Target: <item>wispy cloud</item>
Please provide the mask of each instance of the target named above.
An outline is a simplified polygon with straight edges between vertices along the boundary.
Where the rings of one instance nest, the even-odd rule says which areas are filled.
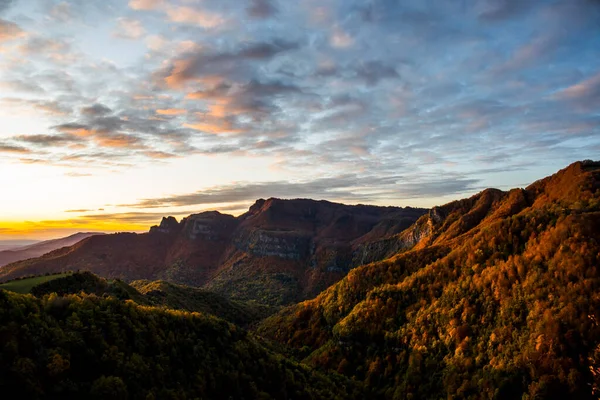
[[[113,34],[116,37],[124,39],[135,40],[139,39],[145,36],[146,31],[141,21],[132,19],[124,18],[119,18]]]
[[[133,204],[127,204],[121,206],[147,209],[156,208],[191,206],[200,206],[211,204],[248,203],[262,197],[295,198],[308,198],[327,199],[358,203],[362,202],[375,203],[382,196],[393,196],[399,199],[407,199],[463,193],[477,188],[478,180],[456,175],[447,176],[442,179],[432,176],[424,176],[418,181],[407,181],[405,177],[399,176],[378,176],[360,177],[356,175],[342,175],[308,181],[292,182],[283,181],[265,182],[237,182],[233,184],[214,187],[193,193],[150,199],[145,199]]]

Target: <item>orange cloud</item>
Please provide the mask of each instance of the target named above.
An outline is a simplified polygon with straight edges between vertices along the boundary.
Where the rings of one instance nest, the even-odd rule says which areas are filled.
[[[171,115],[169,116],[177,115],[181,115],[186,113],[188,111],[184,109],[158,109],[157,111],[156,109],[156,113],[160,115]]]
[[[156,159],[162,159],[177,158],[178,156],[174,154],[169,153],[160,151],[146,151],[142,153],[146,156],[146,157]]]
[[[183,124],[184,127],[204,132],[210,134],[218,135],[221,134],[234,134],[241,133],[242,131],[234,127],[231,121],[224,119],[208,118],[207,120],[193,124]]]
[[[0,42],[13,40],[22,37],[27,34],[17,25],[11,22],[0,19]]]
[[[140,148],[144,147],[141,143],[140,139],[136,137],[123,134],[104,134],[106,135],[96,136],[94,139],[96,143],[100,146],[104,147],[119,148]]]
[[[31,153],[31,150],[21,146],[17,146],[7,145],[0,144],[0,153],[9,153],[22,154],[26,154]]]
[[[150,95],[134,95],[133,98],[135,100],[151,100],[155,99],[155,97]]]
[[[228,112],[231,101],[230,99],[223,99],[221,100],[220,100],[216,103],[210,106],[209,107],[209,114],[214,117],[221,118],[225,117],[230,113]]]
[[[80,137],[88,137],[93,135],[97,132],[86,127],[75,124],[67,124],[56,127],[57,130],[62,133],[66,133],[74,135]]]
[[[135,10],[153,10],[157,9],[161,7],[165,4],[163,0],[131,0],[129,3],[129,7]]]
[[[207,29],[215,28],[221,25],[225,22],[224,18],[218,14],[210,12],[204,10],[202,11],[189,7],[173,7],[166,10],[166,12],[168,17],[171,22],[183,23],[188,24],[197,25]]]

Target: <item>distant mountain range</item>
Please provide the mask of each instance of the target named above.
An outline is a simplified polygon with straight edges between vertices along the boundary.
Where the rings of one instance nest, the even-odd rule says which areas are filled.
[[[0,251],[11,250],[17,249],[23,247],[35,244],[40,242],[40,240],[0,240]]]
[[[192,215],[179,222],[173,217],[165,218],[147,234],[124,233],[90,237],[70,247],[54,251],[39,258],[10,264],[0,270],[0,281],[26,275],[73,270],[87,270],[107,278],[119,278],[129,281],[141,279],[162,280],[199,287],[205,287],[238,300],[255,300],[274,305],[290,303],[312,297],[340,279],[352,268],[367,262],[381,259],[397,250],[398,244],[379,242],[403,231],[426,213],[427,209],[365,206],[349,206],[325,201],[268,199],[257,201],[248,212],[238,217],[212,212]]]
[[[65,247],[71,246],[91,236],[98,235],[103,235],[103,233],[86,232],[88,233],[77,233],[68,237],[34,243],[24,246],[13,247],[7,250],[0,251],[0,267],[19,261],[38,257],[55,250]]]

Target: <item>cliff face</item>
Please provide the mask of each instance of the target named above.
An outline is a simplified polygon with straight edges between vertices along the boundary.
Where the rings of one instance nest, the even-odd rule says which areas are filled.
[[[152,227],[149,233],[140,235],[132,234],[109,235],[99,239],[85,240],[76,246],[48,254],[40,258],[10,265],[0,271],[0,281],[30,274],[69,270],[88,270],[108,278],[116,277],[127,280],[146,279],[162,279],[171,282],[209,288],[236,298],[257,300],[277,304],[283,304],[313,296],[342,277],[361,262],[357,255],[366,244],[398,233],[407,228],[427,211],[423,209],[363,206],[348,206],[324,201],[260,199],[245,214],[236,218],[215,211],[192,215],[179,222],[173,217],[163,218],[160,225]],[[392,248],[380,251],[376,254],[388,254]]]
[[[359,206],[349,206],[322,201],[269,199],[257,201],[248,212],[238,218],[240,222],[233,235],[232,243],[218,271],[207,286],[212,290],[242,299],[256,299],[270,303],[283,304],[311,297],[343,277],[351,268],[359,265],[354,255],[362,244],[404,230],[417,220],[427,210],[407,208]]]

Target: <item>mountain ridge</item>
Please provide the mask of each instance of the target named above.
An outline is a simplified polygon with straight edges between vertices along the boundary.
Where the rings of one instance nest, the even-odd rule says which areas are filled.
[[[179,222],[174,217],[166,217],[146,234],[123,233],[89,238],[69,248],[56,250],[40,258],[11,264],[0,270],[0,280],[12,279],[19,276],[67,270],[89,270],[102,276],[127,280],[160,280],[202,287],[242,300],[254,300],[271,304],[285,304],[315,295],[361,262],[356,254],[364,236],[370,234],[375,238],[403,231],[425,213],[426,209],[351,205],[306,199],[286,200],[272,198],[258,200],[246,213],[236,217],[214,211],[190,215]]]
[[[96,232],[80,232],[66,237],[44,241],[34,243],[29,245],[21,246],[7,250],[0,251],[0,267],[12,263],[32,258],[38,257],[63,247],[71,246],[91,236],[98,235],[104,235],[104,233]]]

